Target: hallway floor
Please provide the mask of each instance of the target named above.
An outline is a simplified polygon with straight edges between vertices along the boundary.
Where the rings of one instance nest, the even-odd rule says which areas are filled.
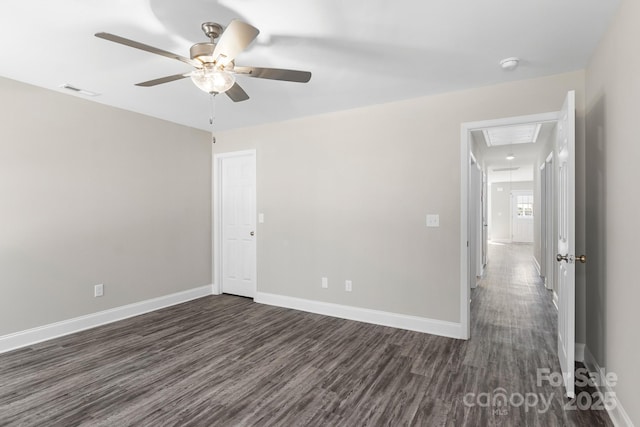
[[[497,407],[491,416],[492,422],[503,425],[578,425],[590,426],[612,425],[605,410],[582,411],[569,409],[575,406],[564,395],[564,387],[555,387],[547,381],[544,373],[538,373],[538,368],[547,368],[554,373],[561,373],[557,353],[557,310],[554,305],[551,291],[547,290],[538,274],[533,261],[533,246],[529,244],[507,244],[490,242],[487,265],[484,277],[478,281],[478,287],[472,290],[471,317],[471,339],[468,343],[465,365],[476,368],[480,378],[477,389],[487,392],[493,397],[497,388],[504,388],[508,397],[515,393],[527,396],[534,402],[533,394],[537,395],[540,403],[536,409],[525,411],[526,405],[517,408],[509,407],[506,417]],[[547,399],[552,396],[550,408],[546,413],[539,413],[543,408],[542,398]],[[591,395],[596,390],[576,388],[576,393],[587,392]],[[488,416],[486,411],[478,416]]]

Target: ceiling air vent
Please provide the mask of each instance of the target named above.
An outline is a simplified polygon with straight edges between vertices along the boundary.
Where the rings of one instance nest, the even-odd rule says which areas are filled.
[[[499,168],[491,169],[495,172],[502,172],[511,171],[515,171],[521,168],[519,167],[512,167],[508,168]]]
[[[78,93],[83,95],[92,96],[99,96],[100,94],[98,93],[83,89],[79,88],[67,83],[66,83],[59,86],[61,88]]]
[[[541,128],[541,123],[535,123],[533,124],[528,124],[512,126],[503,126],[484,129],[483,132],[487,146],[490,147],[518,144],[535,143],[539,135]]]

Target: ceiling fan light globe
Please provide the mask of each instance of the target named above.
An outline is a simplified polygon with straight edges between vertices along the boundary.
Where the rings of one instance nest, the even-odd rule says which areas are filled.
[[[230,72],[222,70],[213,69],[206,67],[204,68],[195,70],[189,74],[191,79],[196,86],[207,93],[223,93],[230,89],[235,83],[235,75]]]

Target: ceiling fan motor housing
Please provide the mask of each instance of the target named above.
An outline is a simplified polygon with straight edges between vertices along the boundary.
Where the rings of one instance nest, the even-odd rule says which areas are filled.
[[[191,59],[198,60],[204,63],[210,62],[214,62],[213,53],[215,48],[215,44],[210,42],[195,43],[190,49],[190,53]]]
[[[211,22],[204,22],[201,26],[203,32],[210,40],[210,42],[198,43],[194,44],[190,49],[190,53],[191,59],[198,60],[205,64],[214,62],[213,53],[216,45],[215,40],[221,35],[224,30],[222,26],[219,24]]]

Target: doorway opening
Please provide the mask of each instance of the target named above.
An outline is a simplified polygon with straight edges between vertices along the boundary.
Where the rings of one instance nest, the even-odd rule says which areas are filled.
[[[524,190],[512,190],[510,195],[511,231],[511,241],[514,243],[534,243],[534,197],[533,188]],[[527,182],[533,183],[533,175],[532,180]]]
[[[478,254],[471,249],[478,246],[476,225],[482,220],[482,216],[477,216],[478,176],[476,169],[490,171],[492,165],[502,166],[492,161],[494,155],[501,156],[509,162],[505,167],[493,168],[493,173],[508,172],[509,197],[510,201],[508,213],[511,233],[509,243],[514,245],[514,236],[518,234],[518,240],[530,235],[531,223],[525,222],[532,218],[534,232],[533,257],[539,277],[553,270],[551,282],[557,289],[557,356],[559,360],[567,396],[574,397],[575,355],[575,261],[586,262],[586,256],[575,256],[575,91],[569,91],[560,111],[542,114],[462,124],[461,129],[461,266],[461,326],[463,337],[469,338],[471,334],[471,315],[472,275]],[[529,177],[533,176],[534,193],[513,191],[513,173],[519,173],[520,168],[530,169]],[[502,215],[493,216],[496,201],[490,197],[495,194],[492,189],[488,192],[491,206],[489,229],[489,239],[493,239],[492,222]],[[539,145],[535,144],[545,125],[549,134]],[[557,261],[552,267],[548,257],[555,252]],[[518,165],[513,161],[521,156],[525,161],[525,165]],[[531,173],[546,168],[552,173]],[[535,155],[527,159],[527,150],[532,150]],[[490,187],[493,174],[488,173]],[[553,246],[547,239],[552,234]],[[492,263],[490,255],[486,263]],[[504,298],[499,293],[497,298]]]
[[[531,255],[535,261],[540,277],[547,273],[540,269],[538,260],[548,258],[547,252],[553,245],[542,245],[538,236],[542,235],[540,218],[554,215],[549,204],[543,208],[539,202],[541,194],[539,178],[533,173],[552,151],[559,112],[538,114],[462,124],[462,187],[461,214],[465,219],[461,222],[461,275],[463,279],[461,285],[461,322],[464,335],[470,337],[470,308],[473,292],[491,260],[489,244],[522,244],[531,246]],[[544,255],[538,245],[545,250]]]

